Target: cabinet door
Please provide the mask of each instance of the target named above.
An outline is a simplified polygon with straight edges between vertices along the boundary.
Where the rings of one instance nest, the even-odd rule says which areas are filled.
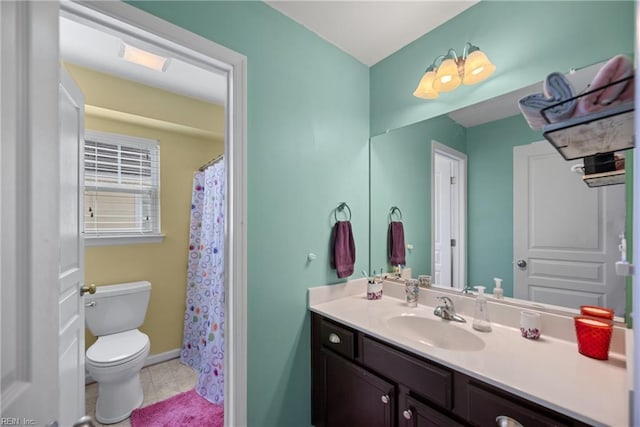
[[[392,427],[393,421],[395,394],[395,386],[385,381],[366,370],[323,348],[321,352],[325,370],[324,383],[324,400],[324,427]]]
[[[399,426],[404,427],[462,427],[462,425],[456,421],[409,396],[406,396],[406,408],[400,408],[399,421],[400,419]]]
[[[554,413],[547,409],[499,391],[494,391],[484,384],[470,381],[467,390],[469,414],[469,421],[474,425],[480,427],[497,425],[496,418],[500,416],[506,416],[527,427],[565,427],[579,424],[567,418]]]

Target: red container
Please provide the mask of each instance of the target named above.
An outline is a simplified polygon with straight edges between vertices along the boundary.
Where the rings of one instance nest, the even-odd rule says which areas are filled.
[[[578,348],[579,352],[583,355],[597,359],[604,360],[608,359],[609,348],[611,339],[613,326],[609,321],[590,317],[580,316],[574,317]]]
[[[610,320],[613,320],[614,314],[614,310],[605,307],[584,305],[580,307],[580,311],[582,315],[602,318]]]

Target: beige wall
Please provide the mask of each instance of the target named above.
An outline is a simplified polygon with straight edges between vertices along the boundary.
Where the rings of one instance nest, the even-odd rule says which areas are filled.
[[[223,141],[213,135],[224,134],[222,129],[215,130],[198,128],[178,123],[185,115],[185,108],[197,108],[199,103],[178,103],[180,115],[173,121],[167,121],[173,95],[140,85],[134,92],[136,97],[149,93],[157,100],[162,98],[163,120],[150,111],[151,121],[138,115],[122,114],[128,105],[136,102],[130,98],[131,82],[121,86],[117,80],[83,69],[80,79],[76,76],[77,67],[67,67],[85,94],[85,102],[88,106],[85,121],[86,129],[160,140],[161,178],[161,227],[165,237],[163,243],[94,247],[87,247],[85,251],[85,282],[100,285],[142,280],[149,280],[152,285],[151,297],[145,321],[141,329],[150,336],[152,355],[181,347],[185,304],[185,293],[192,183],[194,173],[203,163],[223,152]],[[88,89],[99,85],[112,102],[117,98],[110,94],[118,90],[123,108],[115,111],[105,107],[96,91]],[[86,337],[87,348],[96,340],[87,330]],[[208,109],[209,113],[222,112],[222,108]]]

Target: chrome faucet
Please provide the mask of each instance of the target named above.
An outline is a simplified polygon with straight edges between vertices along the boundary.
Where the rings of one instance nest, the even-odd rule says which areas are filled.
[[[472,287],[467,285],[461,291],[462,294],[471,294],[473,292],[473,288]]]
[[[440,300],[443,301],[444,305],[437,306],[434,311],[434,315],[446,320],[451,320],[459,322],[467,322],[464,318],[459,315],[455,313],[455,309],[452,300],[448,297],[445,296],[441,297],[436,297]]]

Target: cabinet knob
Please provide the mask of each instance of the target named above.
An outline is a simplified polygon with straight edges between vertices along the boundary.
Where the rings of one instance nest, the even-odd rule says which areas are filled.
[[[408,410],[403,411],[403,415],[405,419],[410,420],[412,419],[412,415],[413,415],[411,410],[410,409],[406,409]]]
[[[335,344],[339,344],[341,341],[340,337],[336,334],[335,333],[331,333],[329,336],[329,340],[330,342]]]
[[[381,396],[381,400],[384,404],[388,404],[390,400],[388,395],[383,395]]]
[[[523,427],[523,425],[514,419],[507,416],[500,416],[496,417],[496,423],[498,427]]]

